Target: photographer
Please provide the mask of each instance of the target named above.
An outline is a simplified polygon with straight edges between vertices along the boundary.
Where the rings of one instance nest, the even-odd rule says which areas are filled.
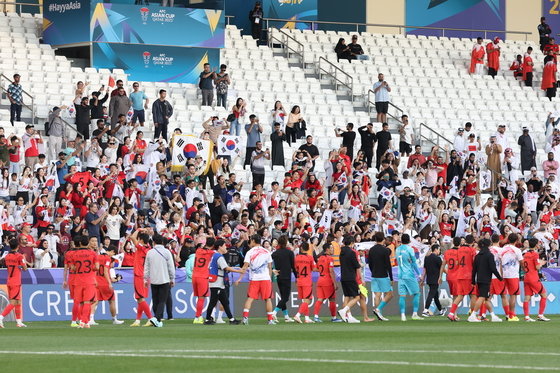
[[[251,170],[253,174],[253,190],[258,185],[264,186],[265,176],[265,167],[264,169],[265,159],[270,161],[270,153],[269,149],[263,150],[262,148],[263,144],[259,140],[256,144],[256,149],[252,152],[251,157]]]
[[[353,123],[348,123],[346,127],[346,131],[339,128],[335,128],[335,133],[336,137],[342,137],[342,147],[345,147],[347,149],[346,153],[351,160],[355,159],[353,158],[354,153],[353,149],[354,145],[354,142],[356,138],[356,134],[353,130]]]
[[[292,146],[291,143],[296,141],[298,127],[303,120],[301,115],[299,106],[295,105],[288,116],[288,120],[286,124],[286,134],[288,145]]]

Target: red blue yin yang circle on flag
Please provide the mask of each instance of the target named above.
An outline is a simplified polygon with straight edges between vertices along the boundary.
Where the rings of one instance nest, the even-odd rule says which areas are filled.
[[[136,181],[137,179],[138,184],[142,184],[146,181],[147,177],[147,172],[143,171],[138,171],[135,176]]]
[[[236,148],[236,144],[235,141],[231,140],[227,140],[225,146],[226,144],[226,148],[231,151],[235,149]]]
[[[187,158],[195,158],[197,154],[197,149],[195,145],[193,144],[186,144],[183,150],[184,156]]]

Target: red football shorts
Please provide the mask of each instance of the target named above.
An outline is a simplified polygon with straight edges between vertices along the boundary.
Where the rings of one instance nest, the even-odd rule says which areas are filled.
[[[494,277],[491,281],[490,294],[495,295],[502,295],[506,294],[505,291],[505,282]]]
[[[74,294],[74,302],[78,303],[87,302],[92,302],[96,301],[97,289],[95,285],[75,285]]]
[[[461,295],[465,296],[466,295],[470,295],[473,289],[473,284],[472,286],[471,280],[465,279],[457,279],[455,282],[457,295]]]
[[[469,295],[473,295],[478,297],[479,296],[478,285],[470,285],[472,286],[471,289],[471,293],[470,291]]]
[[[520,285],[519,278],[506,278],[505,280],[504,278],[505,287],[507,294],[512,295],[520,295]]]
[[[209,280],[206,278],[193,277],[192,280],[193,294],[197,297],[208,297],[209,295]]]
[[[525,296],[530,296],[538,294],[542,294],[546,292],[546,291],[543,285],[540,281],[534,282],[529,282],[525,281],[524,284],[524,290]]]
[[[447,279],[447,281],[449,289],[449,293],[453,296],[457,296],[457,285],[456,280],[453,280]]]
[[[102,286],[97,288],[97,300],[100,301],[109,301],[114,300],[114,296],[115,296],[113,288],[111,288],[107,286]]]
[[[298,292],[298,298],[301,299],[311,299],[312,297],[312,286],[299,286],[298,284],[297,288]]]
[[[272,298],[272,284],[270,280],[262,280],[260,281],[250,281],[248,291],[248,298],[257,299],[262,299],[264,300]]]
[[[7,285],[8,291],[8,299],[11,300],[21,300],[21,296],[22,294],[21,289],[21,285]]]
[[[147,298],[149,294],[149,288],[144,286],[144,280],[142,277],[138,276],[134,276],[134,281],[135,299],[146,298]]]
[[[75,285],[72,283],[68,283],[68,286],[70,298],[74,300],[75,289]]]
[[[317,299],[331,299],[335,298],[335,290],[334,286],[330,285],[331,286],[317,286]]]

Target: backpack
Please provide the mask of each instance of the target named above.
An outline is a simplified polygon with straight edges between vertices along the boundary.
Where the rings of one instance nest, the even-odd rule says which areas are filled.
[[[209,282],[213,282],[212,283],[217,281],[218,277],[223,277],[223,275],[219,276],[219,271],[220,269],[218,263],[219,258],[224,256],[220,253],[216,252],[217,253],[214,253],[211,259],[209,267]]]
[[[51,127],[53,120],[54,122],[54,117],[52,121],[46,121],[44,125],[45,133],[46,136],[50,136],[49,132],[50,132]]]
[[[226,82],[222,81],[216,85],[216,90],[217,94],[226,94],[228,91],[228,85]],[[227,76],[227,74],[223,75],[226,76]],[[220,77],[221,78],[224,76]]]

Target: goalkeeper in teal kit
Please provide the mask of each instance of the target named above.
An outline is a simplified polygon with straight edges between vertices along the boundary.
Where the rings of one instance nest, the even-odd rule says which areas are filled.
[[[402,243],[396,250],[396,256],[398,264],[398,282],[399,304],[401,315],[401,320],[406,321],[405,309],[406,307],[406,296],[413,296],[413,309],[412,320],[422,320],[423,318],[417,315],[417,311],[419,307],[420,299],[420,288],[417,278],[420,274],[420,270],[417,264],[414,251],[410,245],[410,236],[407,234],[402,234]]]

